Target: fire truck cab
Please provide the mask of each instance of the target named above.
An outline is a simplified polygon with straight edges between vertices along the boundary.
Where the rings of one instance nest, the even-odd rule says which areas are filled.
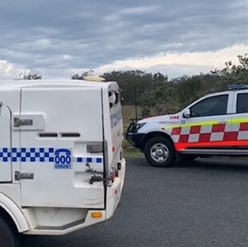
[[[171,115],[166,115],[143,119],[136,122],[132,122],[127,130],[126,137],[129,142],[134,146],[144,152],[146,158],[149,163],[154,166],[168,166],[173,164],[176,158],[176,154],[179,154],[180,158],[184,160],[192,160],[200,156],[224,155],[235,156],[248,155],[248,90],[246,86],[238,85],[234,85],[227,91],[210,94],[203,97],[193,103],[178,113]]]

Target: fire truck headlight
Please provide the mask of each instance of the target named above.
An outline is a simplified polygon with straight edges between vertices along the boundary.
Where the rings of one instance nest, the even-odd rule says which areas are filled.
[[[142,123],[137,123],[135,128],[135,132],[136,132],[146,124],[146,122]]]

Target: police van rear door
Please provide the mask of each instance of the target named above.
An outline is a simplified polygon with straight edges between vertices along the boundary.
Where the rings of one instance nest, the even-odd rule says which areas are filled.
[[[15,128],[21,132],[21,146],[20,150],[21,172],[20,176],[22,199],[22,206],[88,208],[104,208],[104,200],[105,194],[103,178],[104,174],[103,143],[102,104],[102,96],[100,87],[77,87],[73,88],[53,87],[48,88],[44,87],[30,88],[22,89],[22,100],[21,105],[20,126]]]

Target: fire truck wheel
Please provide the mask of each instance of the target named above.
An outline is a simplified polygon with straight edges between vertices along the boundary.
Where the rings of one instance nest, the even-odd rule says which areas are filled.
[[[147,160],[152,166],[159,167],[166,167],[174,164],[176,156],[176,155],[173,143],[168,139],[161,137],[154,137],[147,142],[144,149],[144,153]]]
[[[18,241],[18,237],[16,229],[7,221],[0,216],[0,247],[17,247],[19,246]]]

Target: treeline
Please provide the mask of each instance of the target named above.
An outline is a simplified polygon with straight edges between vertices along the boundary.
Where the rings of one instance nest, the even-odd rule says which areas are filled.
[[[115,71],[101,75],[107,81],[117,81],[122,89],[123,104],[130,105],[138,104],[142,109],[142,117],[152,115],[171,113],[174,113],[200,97],[211,92],[215,92],[227,89],[227,85],[236,83],[243,84],[248,84],[248,57],[247,54],[243,56],[238,56],[239,61],[239,65],[233,65],[231,61],[225,63],[225,68],[221,70],[210,71],[209,73],[190,76],[184,76],[179,78],[168,80],[167,76],[160,73],[152,74],[137,70],[133,71]]]
[[[158,72],[154,74],[144,72],[139,70],[125,71],[115,71],[101,75],[106,81],[117,81],[122,89],[123,105],[139,105],[142,109],[142,117],[146,116],[170,113],[175,113],[195,100],[200,97],[211,92],[216,92],[227,89],[228,84],[248,84],[248,54],[238,56],[239,64],[235,65],[230,61],[225,63],[224,69],[211,71],[209,73],[190,76],[185,76],[178,78],[169,80],[167,75],[164,75]],[[27,80],[39,80],[43,78],[38,71],[30,70],[30,71],[21,73],[18,79]],[[95,71],[89,70],[80,75],[76,74],[72,75],[71,79],[82,79],[92,75]]]

